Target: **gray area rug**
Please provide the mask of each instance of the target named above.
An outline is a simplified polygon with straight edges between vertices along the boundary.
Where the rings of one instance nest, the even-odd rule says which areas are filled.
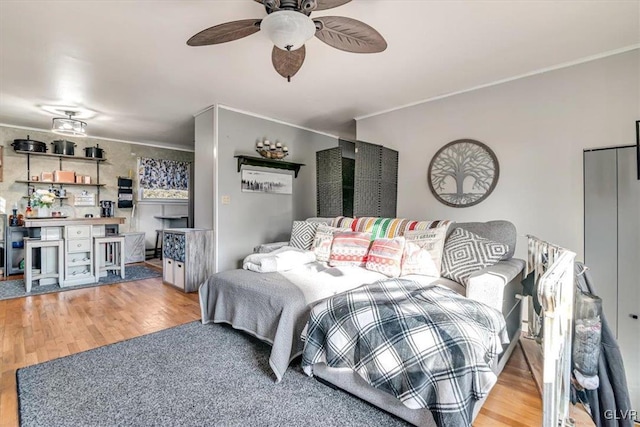
[[[21,369],[17,373],[21,426],[310,426],[407,426],[404,422],[344,392],[332,389],[305,375],[294,361],[280,384],[276,384],[268,364],[270,346],[225,325],[203,325],[199,322],[193,322],[178,327]]]
[[[14,280],[0,281],[0,300],[18,298],[28,296],[52,293],[83,288],[99,286],[111,284],[145,279],[150,278],[159,277],[163,274],[159,270],[140,265],[133,265],[131,266],[125,266],[125,279],[122,279],[119,274],[109,272],[107,276],[100,279],[98,283],[87,284],[61,288],[56,284],[40,286],[34,283],[30,293],[26,292],[23,279]]]

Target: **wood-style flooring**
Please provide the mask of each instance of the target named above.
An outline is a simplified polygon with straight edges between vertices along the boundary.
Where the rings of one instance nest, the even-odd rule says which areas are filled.
[[[144,280],[9,300],[0,301],[0,426],[18,426],[16,381],[15,372],[19,368],[154,332],[199,319],[200,313],[197,294],[185,294],[169,286],[163,285],[160,278]],[[521,350],[517,347],[477,418],[473,426],[540,426],[542,418],[541,400]]]

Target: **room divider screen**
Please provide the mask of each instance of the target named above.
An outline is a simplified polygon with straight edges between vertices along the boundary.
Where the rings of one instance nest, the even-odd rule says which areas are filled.
[[[317,206],[317,215],[321,217],[352,216],[396,217],[397,203],[398,152],[379,145],[358,141],[339,140],[339,146],[333,148],[316,152]]]

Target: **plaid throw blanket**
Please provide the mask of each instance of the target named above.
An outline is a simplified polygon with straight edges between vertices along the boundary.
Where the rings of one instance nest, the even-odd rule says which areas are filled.
[[[350,367],[374,387],[394,395],[410,408],[429,408],[439,426],[471,426],[473,408],[472,399],[478,400],[486,396],[497,380],[491,368],[492,363],[508,338],[502,314],[489,306],[466,298],[444,287],[434,286],[427,287],[406,279],[386,279],[325,299],[313,308],[306,328],[302,336],[305,343],[301,365],[308,375],[312,375],[311,365],[322,361],[331,367]]]

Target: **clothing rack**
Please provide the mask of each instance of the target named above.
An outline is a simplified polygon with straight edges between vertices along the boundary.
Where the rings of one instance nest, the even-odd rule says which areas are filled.
[[[566,249],[528,234],[528,252],[525,274],[535,273],[534,279],[538,285],[537,297],[542,307],[543,353],[543,427],[552,427],[574,425],[569,416],[572,330],[575,283],[574,263],[576,254]]]

